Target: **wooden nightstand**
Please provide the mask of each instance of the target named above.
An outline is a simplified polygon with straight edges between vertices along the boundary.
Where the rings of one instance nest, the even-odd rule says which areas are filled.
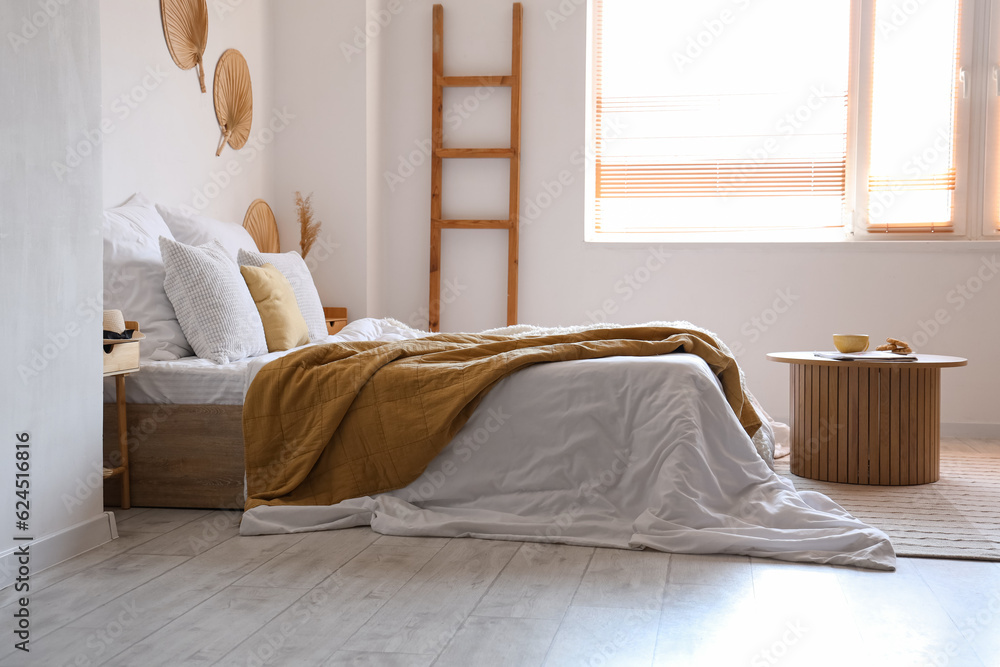
[[[122,492],[121,509],[130,509],[130,481],[128,455],[128,440],[125,383],[125,376],[139,371],[139,340],[115,343],[110,352],[104,353],[104,368],[103,377],[115,377],[120,461],[116,466],[103,468],[103,476],[105,480],[120,476],[122,481]],[[125,329],[139,330],[138,322],[125,321]]]
[[[324,307],[324,311],[328,332],[331,335],[335,334],[344,328],[347,324],[347,309],[343,307]]]

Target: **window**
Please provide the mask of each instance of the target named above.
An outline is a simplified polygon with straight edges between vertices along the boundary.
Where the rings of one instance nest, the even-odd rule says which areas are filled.
[[[926,0],[909,13],[902,9],[902,3],[880,0],[875,3],[873,43],[871,66],[870,121],[867,196],[867,228],[879,231],[952,231],[960,199],[956,195],[956,177],[958,114],[967,111],[968,104],[958,104],[967,97],[970,83],[961,62],[959,44],[960,0]]]
[[[930,0],[715,0],[697,3],[659,0],[591,0],[589,161],[587,241],[659,241],[688,238],[868,238],[976,238],[993,233],[1000,224],[1000,171],[984,159],[973,174],[974,137],[991,136],[1000,143],[1000,103],[982,93],[987,77],[974,78],[973,65],[984,74],[988,49],[981,48],[978,62],[972,38],[973,14],[989,12],[990,0]],[[983,127],[970,127],[973,103],[990,109],[979,114]],[[983,224],[967,224],[981,208],[988,211]],[[994,93],[1000,92],[1000,70],[997,74]],[[986,197],[986,207],[969,203]]]

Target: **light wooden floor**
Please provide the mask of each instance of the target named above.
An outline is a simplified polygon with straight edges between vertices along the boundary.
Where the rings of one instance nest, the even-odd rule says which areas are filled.
[[[366,528],[288,536],[238,537],[238,513],[133,508],[116,512],[121,538],[33,577],[31,655],[0,655],[2,665],[459,665],[712,665],[810,665],[1000,665],[1000,563],[900,558],[895,574],[740,557],[697,556],[465,539],[383,537]],[[6,589],[2,614],[8,618],[13,595]],[[952,441],[952,447],[977,446],[975,441]],[[0,652],[11,651],[9,637]]]

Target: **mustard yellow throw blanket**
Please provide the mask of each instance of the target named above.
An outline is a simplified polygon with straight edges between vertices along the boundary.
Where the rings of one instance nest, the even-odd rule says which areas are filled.
[[[620,356],[651,356],[683,351],[703,358],[721,381],[726,400],[751,438],[762,424],[741,384],[738,365],[708,334],[693,329],[649,326],[590,330],[566,334],[514,338],[505,336],[448,334],[395,342],[348,342],[309,347],[269,363],[257,374],[246,395],[243,417],[247,481],[246,510],[262,505],[331,505],[347,499],[399,489],[416,479],[458,432],[493,385],[518,370],[537,363]]]

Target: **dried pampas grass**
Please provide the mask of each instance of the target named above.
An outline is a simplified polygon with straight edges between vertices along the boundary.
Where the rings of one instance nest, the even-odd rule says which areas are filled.
[[[321,225],[321,221],[313,221],[314,215],[311,203],[312,193],[305,197],[303,197],[301,192],[296,191],[295,196],[295,203],[298,219],[300,226],[300,245],[302,258],[305,258],[318,237],[319,232]]]

